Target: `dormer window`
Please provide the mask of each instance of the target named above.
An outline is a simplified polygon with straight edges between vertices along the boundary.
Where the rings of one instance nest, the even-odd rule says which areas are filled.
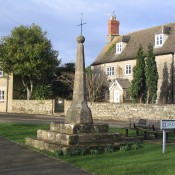
[[[116,45],[116,53],[121,53],[122,49],[122,42],[118,43]]]
[[[118,42],[120,43],[116,43],[116,53],[119,54],[122,52],[126,45],[126,43],[124,42]]]
[[[2,70],[1,72],[0,70],[0,77],[2,77],[4,75]]]
[[[163,45],[163,34],[159,34],[155,35],[155,47],[159,47]]]
[[[162,47],[163,45],[166,41],[169,35],[170,33],[171,35],[171,27],[166,26],[162,26],[162,32],[160,34],[156,34],[155,37],[155,47]]]

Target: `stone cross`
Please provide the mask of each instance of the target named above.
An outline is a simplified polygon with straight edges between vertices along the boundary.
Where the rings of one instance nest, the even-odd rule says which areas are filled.
[[[78,45],[77,48],[77,52],[76,65],[74,82],[73,97],[72,103],[67,112],[65,120],[65,123],[70,124],[91,124],[93,123],[91,111],[88,106],[87,104],[86,93],[86,80],[85,75],[86,77],[85,70],[84,51],[84,46],[83,44],[85,40],[84,36],[80,35],[77,38]]]
[[[82,34],[82,26],[87,23],[82,23],[82,12],[81,14],[81,23],[78,25],[76,26],[81,26],[81,36]]]

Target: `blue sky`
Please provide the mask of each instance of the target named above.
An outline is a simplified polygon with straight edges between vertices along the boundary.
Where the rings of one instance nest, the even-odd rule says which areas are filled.
[[[62,59],[62,63],[75,62],[76,58],[76,49],[77,45],[76,38],[80,33],[80,28],[76,26],[80,23],[81,13],[83,13],[83,20],[86,24],[83,28],[83,34],[86,39],[85,44],[85,58],[86,66],[89,66],[94,60],[106,44],[107,28],[107,24],[110,14],[115,10],[117,18],[120,22],[120,34],[126,34],[138,30],[168,23],[175,22],[175,0],[102,0],[0,0],[0,36],[8,36],[13,28],[22,25],[30,25],[34,23],[42,27],[43,30],[48,32],[47,36],[52,42],[54,49],[59,51],[59,59]]]

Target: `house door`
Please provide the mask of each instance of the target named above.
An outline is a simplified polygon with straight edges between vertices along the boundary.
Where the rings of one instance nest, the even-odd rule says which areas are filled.
[[[114,90],[114,103],[120,103],[120,91],[118,90]]]

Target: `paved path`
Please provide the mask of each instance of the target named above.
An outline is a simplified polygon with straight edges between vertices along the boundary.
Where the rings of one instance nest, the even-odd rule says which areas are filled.
[[[52,122],[63,122],[65,121],[65,117],[64,116],[60,114],[54,115],[42,115],[24,114],[6,113],[0,113],[0,123],[8,122],[13,123],[23,123],[40,124],[50,124]],[[98,120],[94,120],[94,123],[106,123],[110,125],[110,126],[119,127],[129,126],[129,123],[120,121],[111,121],[107,120],[107,121]]]
[[[8,122],[13,123],[23,123],[40,124],[48,124],[52,122],[64,122],[64,116],[61,116],[59,113],[58,116],[50,115],[39,115],[27,114],[23,114],[7,113],[0,113],[0,123]]]
[[[80,169],[74,167],[61,161],[44,155],[26,148],[26,147],[19,145],[1,137],[0,138],[0,175],[93,175]]]

